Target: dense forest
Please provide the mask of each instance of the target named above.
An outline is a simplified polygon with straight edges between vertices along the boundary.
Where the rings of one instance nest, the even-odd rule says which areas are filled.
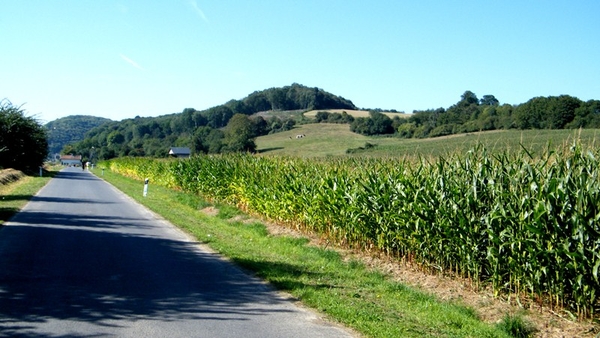
[[[231,100],[224,104],[201,111],[191,108],[185,108],[181,113],[154,117],[138,117],[117,122],[108,122],[89,131],[84,140],[63,148],[61,153],[72,153],[81,154],[88,159],[107,159],[123,156],[143,156],[166,157],[171,146],[190,147],[194,153],[213,153],[247,151],[253,152],[256,147],[254,140],[257,136],[289,130],[298,122],[293,117],[265,116],[260,112],[323,109],[356,109],[353,103],[345,98],[334,95],[321,89],[308,87],[294,83],[294,85],[257,91],[240,100]]]
[[[64,146],[68,144],[78,142],[83,140],[86,133],[92,129],[101,125],[107,122],[111,122],[110,119],[92,116],[74,115],[55,120],[48,123],[44,127],[46,128],[48,136],[48,150],[50,155],[60,153]]]
[[[492,95],[484,95],[480,100],[472,91],[466,91],[458,102],[447,109],[441,108],[414,112],[406,119],[392,118],[373,110],[368,118],[357,118],[350,122],[350,127],[352,131],[365,135],[392,134],[405,138],[418,138],[435,137],[463,133],[502,129],[553,129],[576,128],[600,128],[600,100],[581,101],[577,98],[567,95],[543,97],[535,97],[524,103],[517,105],[504,104],[500,105],[498,100]]]

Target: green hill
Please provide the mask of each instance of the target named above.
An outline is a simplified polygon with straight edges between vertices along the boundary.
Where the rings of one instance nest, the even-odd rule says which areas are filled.
[[[185,108],[181,113],[154,117],[128,119],[104,124],[89,131],[83,140],[73,146],[73,151],[86,157],[93,152],[99,160],[125,156],[167,157],[169,147],[189,147],[193,154],[259,151],[264,154],[286,153],[302,156],[320,156],[348,154],[368,154],[376,156],[400,156],[411,153],[442,153],[454,147],[454,141],[469,145],[484,136],[471,137],[475,135],[493,135],[483,131],[495,131],[499,137],[514,141],[530,133],[524,130],[537,129],[532,135],[540,135],[551,129],[566,130],[553,135],[570,135],[575,128],[600,128],[600,100],[583,101],[567,95],[534,98],[522,104],[514,105],[506,103],[501,105],[493,95],[484,95],[481,100],[472,92],[466,91],[457,103],[447,108],[432,109],[405,114],[394,110],[370,109],[358,109],[351,101],[318,88],[294,84],[290,86],[255,91],[243,99],[229,101],[221,105],[200,111],[193,108]],[[329,126],[319,125],[311,126],[315,122],[338,125]],[[504,140],[491,139],[492,147]]]
[[[112,120],[100,117],[80,115],[74,115],[58,119],[47,123],[45,126],[48,132],[49,155],[59,153],[65,145],[83,140],[86,133],[92,129]]]
[[[242,135],[245,140],[252,139],[256,136],[288,130],[292,128],[299,120],[304,119],[302,112],[309,110],[319,110],[340,109],[353,110],[357,109],[351,101],[316,87],[308,87],[294,83],[290,86],[255,91],[241,100],[231,100],[221,105],[200,111],[193,108],[184,108],[181,113],[152,117],[140,117],[107,123],[89,130],[84,139],[73,146],[73,151],[86,157],[91,156],[90,149],[94,149],[94,154],[99,159],[106,159],[124,156],[139,156],[166,157],[170,146],[190,147],[194,153],[207,152],[211,153],[252,150],[250,142],[236,142],[235,137]],[[238,130],[234,132],[226,130],[231,119],[237,120]]]

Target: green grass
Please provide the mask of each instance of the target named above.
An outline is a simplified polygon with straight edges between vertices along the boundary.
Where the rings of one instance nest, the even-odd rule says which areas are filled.
[[[536,331],[534,327],[520,316],[518,315],[512,315],[506,314],[504,318],[500,322],[496,324],[496,328],[497,327],[511,335],[513,337],[520,338],[524,338],[531,337]]]
[[[221,209],[218,216],[213,217],[199,211],[209,204],[199,197],[155,186],[151,187],[148,197],[141,197],[143,183],[105,171],[103,178],[139,202],[229,258],[234,262],[247,269],[335,321],[352,328],[368,337],[509,337],[507,333],[502,329],[479,320],[474,310],[459,304],[440,301],[434,297],[399,283],[383,273],[371,270],[358,261],[345,261],[337,252],[309,245],[307,239],[284,236],[271,236],[260,222],[251,220],[243,221],[244,214],[230,207]]]
[[[553,145],[560,145],[578,138],[584,144],[600,143],[600,129],[570,130],[503,130],[477,133],[461,134],[446,137],[422,139],[402,139],[395,137],[368,137],[351,132],[348,124],[304,124],[290,131],[263,136],[256,139],[257,149],[262,155],[284,155],[304,157],[321,157],[346,155],[346,149],[364,147],[366,143],[376,144],[376,147],[357,153],[359,155],[390,157],[398,157],[410,155],[437,156],[471,149],[478,143],[482,143],[490,152],[501,151],[506,149],[521,150],[521,143],[529,150],[538,153],[545,149],[549,141]],[[307,136],[298,140],[294,137],[302,133]]]
[[[479,144],[481,144],[492,153],[501,152],[505,150],[520,151],[523,145],[527,150],[538,154],[544,151],[549,144],[553,147],[562,145],[566,142],[570,144],[576,139],[583,144],[600,144],[600,129],[585,129],[583,130],[505,130],[454,135],[446,137],[423,139],[399,139],[393,138],[379,139],[373,138],[371,142],[379,145],[370,151],[362,154],[377,156],[385,156],[426,155],[438,156],[456,152],[465,152]]]
[[[53,171],[48,171],[44,177],[34,176],[26,176],[15,182],[4,185],[0,185],[0,225],[7,221],[17,212],[22,209],[25,205],[42,187],[46,185],[51,178],[56,173]]]
[[[290,131],[282,132],[256,138],[257,149],[259,153],[266,155],[284,155],[304,157],[315,157],[338,156],[344,155],[347,149],[362,146],[371,138],[351,132],[348,124],[305,124],[297,127]],[[306,136],[297,140],[296,136],[302,134]]]

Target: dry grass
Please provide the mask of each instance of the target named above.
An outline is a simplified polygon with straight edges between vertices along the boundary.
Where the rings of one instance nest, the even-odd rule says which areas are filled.
[[[312,110],[304,113],[304,116],[310,118],[314,118],[318,112],[322,112],[323,111],[331,113],[340,113],[345,112],[350,115],[356,118],[359,117],[369,117],[369,111],[363,110],[359,110],[337,109],[326,109],[322,110]],[[406,118],[411,115],[403,113],[385,112],[381,112],[391,118],[397,116],[402,118]]]
[[[21,178],[25,176],[26,175],[22,172],[18,170],[12,169],[2,169],[4,170],[0,170],[0,186],[2,185],[6,185],[19,180]]]

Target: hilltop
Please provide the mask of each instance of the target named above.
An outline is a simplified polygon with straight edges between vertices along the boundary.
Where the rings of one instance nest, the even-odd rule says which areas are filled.
[[[214,153],[236,151],[255,151],[253,139],[258,136],[289,130],[304,119],[301,112],[313,110],[345,109],[353,111],[359,109],[349,100],[316,87],[309,87],[294,83],[290,86],[256,91],[239,100],[232,99],[224,104],[200,111],[193,108],[185,108],[181,113],[152,117],[139,117],[106,123],[90,129],[83,140],[74,144],[69,150],[89,158],[92,148],[97,159],[106,159],[123,156],[143,156],[166,157],[170,146],[190,147],[196,152]]]
[[[58,119],[47,123],[45,127],[48,133],[48,142],[49,154],[53,154],[60,153],[64,146],[68,144],[78,142],[83,140],[87,132],[96,127],[108,122],[112,122],[112,120],[100,117],[81,115],[74,115]]]

